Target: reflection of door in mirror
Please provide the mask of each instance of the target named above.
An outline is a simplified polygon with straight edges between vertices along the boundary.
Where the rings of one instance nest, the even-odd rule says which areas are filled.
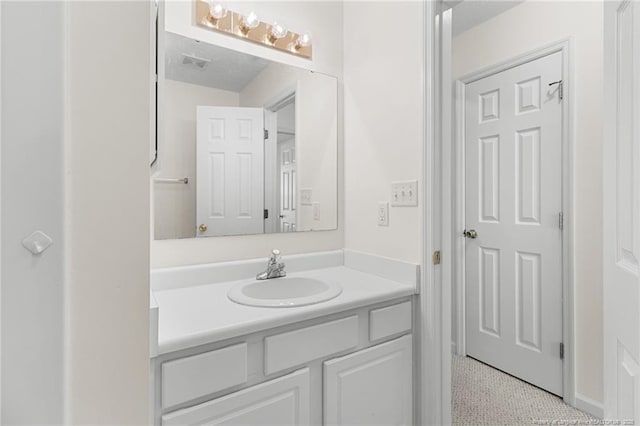
[[[278,148],[280,192],[279,232],[294,232],[296,229],[296,174],[295,149],[295,142],[293,138],[284,136],[281,142],[279,133]]]
[[[264,113],[262,108],[197,106],[197,183],[196,209],[198,229],[196,235],[200,237],[208,236],[237,235],[262,233],[264,225],[263,212],[264,189],[263,185],[264,149]]]
[[[278,228],[278,232],[295,232],[296,228],[296,217],[297,205],[296,188],[297,170],[295,140],[295,95],[290,97],[288,102],[277,111],[278,122],[277,131],[277,150],[279,190],[279,212],[278,217],[279,221]]]

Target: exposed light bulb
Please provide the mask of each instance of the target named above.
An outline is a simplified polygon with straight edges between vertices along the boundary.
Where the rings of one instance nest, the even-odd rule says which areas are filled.
[[[286,36],[288,32],[287,28],[281,24],[277,23],[279,22],[274,22],[271,28],[270,33],[270,34],[273,38],[274,39],[278,39],[282,38]]]
[[[295,46],[296,49],[298,49],[310,46],[312,41],[312,34],[308,31],[301,34],[296,41]]]
[[[245,36],[250,30],[254,29],[260,25],[260,21],[256,13],[252,11],[247,16],[243,17],[241,22],[240,29]]]
[[[210,1],[209,4],[209,12],[212,17],[217,20],[221,19],[227,16],[228,10],[225,3],[224,2],[220,2]]]

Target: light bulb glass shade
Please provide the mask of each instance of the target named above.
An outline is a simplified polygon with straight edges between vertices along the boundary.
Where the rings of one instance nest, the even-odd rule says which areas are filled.
[[[286,36],[288,32],[287,28],[281,24],[277,23],[279,22],[274,22],[272,26],[270,31],[270,35],[275,39],[280,39]]]
[[[298,38],[296,42],[296,47],[301,48],[310,46],[312,42],[312,35],[309,31],[302,33]]]
[[[245,29],[249,30],[254,29],[259,26],[260,22],[260,21],[256,13],[252,11],[248,15],[244,17],[242,21],[242,25]]]
[[[209,12],[212,17],[216,19],[221,19],[227,16],[228,10],[225,3],[223,2],[210,1],[209,4]]]

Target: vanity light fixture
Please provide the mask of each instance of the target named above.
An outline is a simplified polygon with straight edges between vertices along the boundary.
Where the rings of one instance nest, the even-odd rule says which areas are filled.
[[[202,27],[254,42],[268,47],[273,48],[298,56],[311,59],[312,51],[311,34],[307,32],[300,34],[290,31],[278,21],[270,24],[261,21],[254,11],[244,15],[228,9],[225,2],[212,0],[196,0],[196,23]]]

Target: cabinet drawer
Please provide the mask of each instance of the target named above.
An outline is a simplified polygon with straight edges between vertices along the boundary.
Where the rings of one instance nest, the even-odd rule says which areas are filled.
[[[247,344],[243,343],[221,349],[168,362],[162,363],[162,404],[163,408],[169,407],[234,386],[247,382]]]
[[[326,356],[357,347],[358,343],[358,316],[349,317],[273,336],[265,338],[265,374],[271,374],[289,368]]]
[[[262,424],[275,425],[310,425],[310,387],[309,368],[305,369],[231,394],[196,406],[181,410],[162,416],[162,426],[195,425],[207,424],[212,425],[222,424],[229,425],[258,425]]]
[[[412,326],[412,308],[411,301],[401,303],[378,309],[371,310],[369,315],[370,323],[369,335],[370,341],[375,341],[387,337],[411,330]]]

